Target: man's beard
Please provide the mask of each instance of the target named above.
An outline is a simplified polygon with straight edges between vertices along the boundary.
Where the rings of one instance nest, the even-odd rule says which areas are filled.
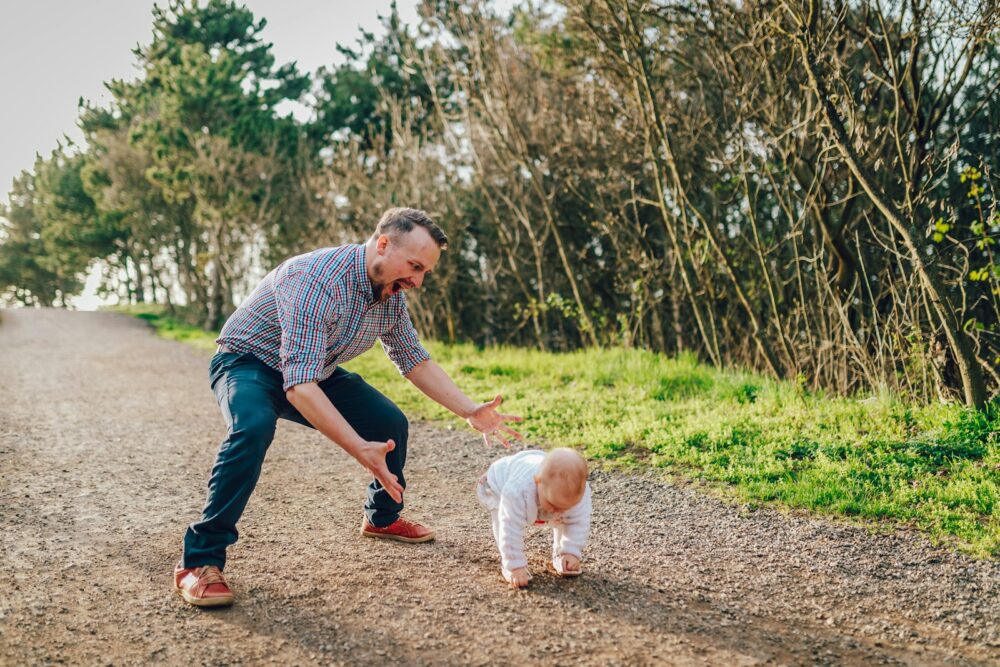
[[[379,302],[386,300],[386,284],[372,280],[371,282],[374,301]]]
[[[394,281],[388,285],[381,279],[383,271],[381,266],[376,266],[372,268],[376,278],[370,279],[373,295],[376,302],[386,301],[397,293],[402,290],[402,281]]]

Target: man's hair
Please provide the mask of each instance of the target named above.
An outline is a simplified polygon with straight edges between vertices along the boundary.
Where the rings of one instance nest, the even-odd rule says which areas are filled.
[[[448,241],[446,234],[430,218],[424,211],[417,209],[396,207],[386,211],[376,226],[375,237],[385,234],[394,237],[408,233],[418,226],[427,230],[431,237],[437,244],[441,250],[447,249]]]

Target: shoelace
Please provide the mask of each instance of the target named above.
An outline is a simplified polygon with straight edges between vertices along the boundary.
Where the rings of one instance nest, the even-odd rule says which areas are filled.
[[[200,583],[206,587],[212,584],[226,584],[225,578],[217,566],[204,566],[198,576],[199,583]]]

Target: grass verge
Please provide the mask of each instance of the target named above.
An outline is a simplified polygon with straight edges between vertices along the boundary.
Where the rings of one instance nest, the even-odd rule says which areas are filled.
[[[607,349],[555,354],[507,347],[486,349],[432,342],[426,344],[434,358],[472,398],[487,400],[497,393],[505,395],[504,410],[526,418],[520,429],[529,442],[545,446],[574,446],[604,464],[630,468],[655,468],[687,480],[709,483],[723,494],[751,504],[762,502],[856,520],[871,526],[912,526],[924,531],[934,541],[948,543],[976,557],[1000,557],[1000,402],[995,401],[982,413],[954,405],[912,405],[888,395],[856,399],[829,396],[751,374],[708,368],[691,357],[670,358],[639,350]],[[411,416],[460,424],[459,420],[400,379],[397,371],[377,347],[345,365],[379,388]],[[206,349],[214,349],[213,336],[165,315],[157,307],[123,309],[149,322],[161,335]]]

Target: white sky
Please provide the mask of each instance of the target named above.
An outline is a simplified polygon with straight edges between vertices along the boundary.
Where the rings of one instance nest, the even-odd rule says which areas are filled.
[[[115,78],[135,78],[133,47],[150,42],[153,0],[0,0],[0,201],[6,202],[13,179],[23,170],[32,168],[36,152],[47,156],[64,134],[79,142],[83,138],[76,124],[78,98],[83,97],[106,107],[110,99],[102,83]],[[272,43],[277,65],[296,60],[301,71],[313,72],[319,67],[341,61],[334,44],[356,45],[359,26],[376,33],[379,27],[378,14],[388,14],[391,0],[243,0],[257,18],[268,19],[261,36]],[[416,0],[397,0],[403,22],[416,22]]]

